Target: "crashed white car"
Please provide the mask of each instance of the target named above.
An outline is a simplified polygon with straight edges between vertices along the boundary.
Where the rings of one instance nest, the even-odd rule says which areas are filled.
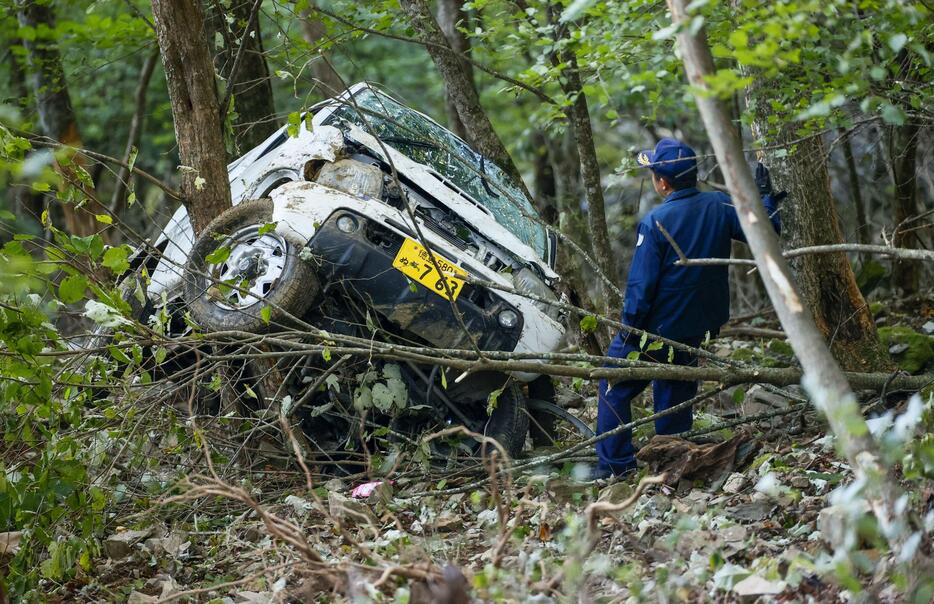
[[[555,350],[565,334],[554,293],[556,241],[512,178],[442,126],[363,82],[340,97],[314,106],[297,126],[285,127],[229,166],[234,207],[220,216],[196,240],[184,206],[177,211],[154,244],[162,256],[150,260],[147,298],[152,308],[163,306],[176,315],[187,308],[204,331],[267,332],[279,325],[296,325],[291,316],[333,334],[343,334],[428,347],[473,349],[541,353]],[[503,374],[483,372],[441,376],[435,366],[412,363],[385,363],[369,377],[356,368],[356,386],[328,389],[308,397],[300,389],[309,377],[327,370],[327,361],[309,356],[291,388],[317,422],[330,415],[345,416],[371,403],[375,411],[394,418],[429,415],[434,421],[461,423],[499,439],[513,455],[525,444],[530,414],[556,412],[550,379],[530,373]],[[333,429],[336,440],[346,437],[346,423]],[[496,396],[495,410],[487,417],[489,395]],[[376,401],[373,389],[392,392]]]

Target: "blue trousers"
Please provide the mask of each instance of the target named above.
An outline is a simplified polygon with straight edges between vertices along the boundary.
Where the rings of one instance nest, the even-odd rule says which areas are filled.
[[[599,382],[597,434],[601,434],[632,421],[631,401],[643,391],[648,384],[649,380],[635,380],[621,381],[612,386],[604,379]],[[634,470],[636,466],[635,453],[631,429],[597,442],[596,449],[600,470],[608,470],[618,475]],[[662,411],[694,397],[698,388],[698,382],[663,380],[654,380],[653,385],[654,412]],[[688,408],[681,411],[655,420],[656,434],[673,434],[690,430],[693,422],[692,409]],[[606,356],[624,359],[632,352],[640,351],[639,336],[628,336],[620,331],[612,341]],[[638,360],[668,363],[669,347],[665,345],[657,351],[642,351]],[[696,366],[697,362],[696,356],[686,352],[675,350],[672,362],[677,365]],[[695,347],[699,346],[704,337],[684,338],[682,343]],[[606,367],[615,367],[608,363]]]

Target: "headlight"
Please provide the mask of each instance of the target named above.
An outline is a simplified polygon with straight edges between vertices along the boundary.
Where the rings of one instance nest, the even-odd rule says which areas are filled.
[[[498,315],[498,321],[502,328],[511,329],[518,325],[519,319],[518,314],[514,311],[510,309],[504,309]]]
[[[336,222],[338,229],[343,232],[349,234],[355,232],[358,228],[357,220],[353,216],[345,214],[339,217]]]
[[[525,267],[513,274],[513,284],[515,289],[519,292],[535,296],[541,300],[537,299],[533,300],[534,305],[540,310],[554,320],[558,320],[560,313],[559,307],[549,302],[557,302],[558,298],[544,282],[530,269]]]

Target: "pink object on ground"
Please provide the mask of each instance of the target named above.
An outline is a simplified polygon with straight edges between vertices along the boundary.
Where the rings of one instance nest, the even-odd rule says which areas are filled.
[[[352,498],[360,498],[364,499],[369,497],[378,487],[385,482],[381,480],[369,482],[359,485],[352,490],[351,495]],[[392,484],[391,480],[388,484]]]

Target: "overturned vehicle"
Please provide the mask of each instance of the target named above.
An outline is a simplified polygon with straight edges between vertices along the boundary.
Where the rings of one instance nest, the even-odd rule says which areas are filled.
[[[330,338],[335,349],[356,342],[378,342],[424,353],[399,359],[334,354],[263,355],[270,347],[252,348],[257,355],[230,355],[240,365],[224,379],[240,385],[257,408],[288,397],[308,434],[322,450],[350,450],[361,436],[361,420],[405,432],[456,424],[497,439],[512,456],[520,452],[531,427],[535,439],[554,438],[558,418],[587,429],[555,405],[550,378],[533,374],[444,369],[429,362],[445,349],[538,353],[555,351],[565,334],[556,300],[556,237],[547,230],[517,184],[504,171],[436,122],[365,83],[310,109],[298,125],[286,127],[228,166],[234,207],[219,216],[196,239],[184,206],[177,211],[152,247],[160,252],[139,261],[148,270],[143,316],[162,316],[175,334],[189,330],[188,315],[204,333],[249,334],[315,333],[309,342]]]

